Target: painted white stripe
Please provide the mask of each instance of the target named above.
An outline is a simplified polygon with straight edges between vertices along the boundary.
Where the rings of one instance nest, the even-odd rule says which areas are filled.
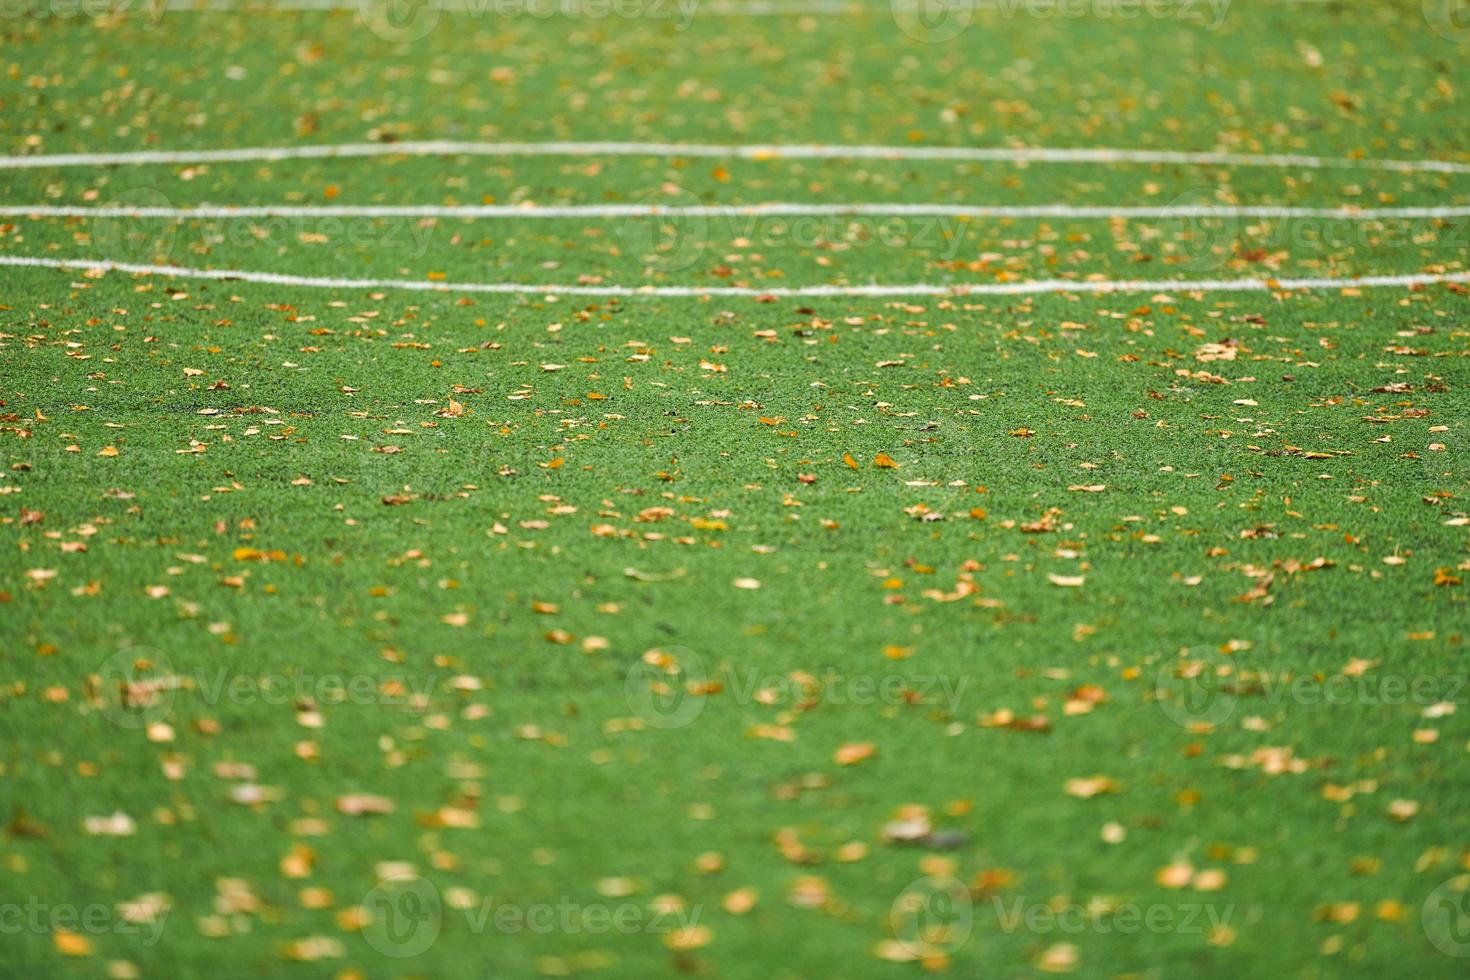
[[[436,206],[432,205],[260,206],[195,206],[189,207],[121,206],[0,205],[0,217],[150,218],[192,220],[264,218],[458,218],[465,219],[510,218],[539,219],[649,217],[690,218],[792,216],[918,216],[968,218],[1256,218],[1279,219],[1314,218],[1349,221],[1415,218],[1442,219],[1470,216],[1470,206],[1381,208],[1375,209],[1256,206],[1076,206],[1062,205],[980,206],[913,203],[838,204],[800,203],[765,203],[748,205],[670,206],[635,204],[549,206],[517,205]]]
[[[1470,162],[1327,157],[1291,154],[1245,154],[1211,151],[1175,151],[1107,148],[1062,148],[830,145],[808,144],[774,145],[736,145],[621,142],[424,142],[336,144],[300,146],[0,156],[0,169],[51,168],[86,166],[215,163],[393,156],[626,156],[767,159],[840,159],[937,160],[959,162],[1216,165],[1228,166],[1321,169],[1367,169],[1406,172],[1470,173]]]
[[[186,268],[92,260],[0,255],[0,266],[109,271],[220,281],[238,281],[285,286],[338,289],[394,289],[438,292],[594,296],[727,297],[799,297],[949,295],[1006,295],[1051,293],[1164,292],[1216,291],[1247,292],[1384,287],[1410,287],[1470,281],[1470,272],[1337,278],[1186,280],[1039,280],[1010,283],[960,284],[947,285],[930,283],[902,284],[830,285],[762,288],[677,286],[643,286],[501,283],[456,283],[392,279],[315,277],[252,271]]]

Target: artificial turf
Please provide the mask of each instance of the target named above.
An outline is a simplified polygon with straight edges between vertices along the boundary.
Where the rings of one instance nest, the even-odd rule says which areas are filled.
[[[1470,864],[1465,642],[1470,544],[1470,304],[1460,286],[1299,292],[851,298],[499,297],[0,269],[0,882],[0,974],[45,977],[904,976],[1461,976]],[[0,125],[11,153],[303,144],[391,137],[1144,146],[1465,160],[1465,48],[1427,29],[1416,4],[1245,5],[1211,31],[1177,21],[978,17],[945,45],[912,42],[884,13],[657,24],[453,20],[413,45],[387,45],[345,13],[167,13],[159,20],[6,20]],[[614,221],[165,221],[3,218],[0,253],[341,276],[693,286],[1362,274],[1464,270],[1463,223],[1208,226],[1170,221],[958,221],[929,243],[873,236],[838,218],[793,237],[789,225],[719,220],[693,229]],[[255,164],[3,171],[4,204],[600,203],[647,200],[1126,204],[1443,205],[1470,201],[1465,175],[1172,166],[1024,166],[865,161],[390,158]]]

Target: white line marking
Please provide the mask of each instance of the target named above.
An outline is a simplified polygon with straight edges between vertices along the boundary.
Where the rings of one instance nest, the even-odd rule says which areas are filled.
[[[1001,206],[887,203],[863,204],[765,203],[748,205],[675,206],[639,204],[580,205],[562,206],[500,205],[442,206],[429,205],[295,206],[194,206],[181,208],[150,206],[104,206],[0,205],[0,217],[158,218],[188,220],[264,218],[460,218],[464,219],[509,218],[540,219],[644,217],[691,218],[793,216],[918,216],[968,218],[1274,218],[1278,219],[1311,218],[1352,221],[1412,218],[1443,219],[1470,216],[1470,206],[1363,209],[1260,206],[1101,206],[1040,205]]]
[[[842,159],[937,160],[963,162],[1218,165],[1228,166],[1321,169],[1367,169],[1406,172],[1470,173],[1470,162],[1327,157],[1292,154],[1245,154],[1211,151],[1172,151],[1105,148],[1056,148],[836,145],[741,145],[568,141],[535,143],[426,141],[422,142],[337,144],[299,146],[0,156],[0,169],[55,168],[85,166],[214,163],[393,156],[625,156],[772,159]]]
[[[339,289],[395,289],[439,292],[590,296],[731,297],[801,297],[943,295],[1008,295],[1065,292],[1079,293],[1306,290],[1381,287],[1412,287],[1470,281],[1470,272],[1341,278],[1186,280],[1037,280],[1024,282],[943,285],[929,283],[907,284],[833,285],[761,288],[676,286],[602,286],[559,284],[491,283],[456,283],[391,279],[314,277],[241,270],[211,270],[93,260],[0,255],[0,266],[109,271],[222,281],[239,281],[286,286]]]

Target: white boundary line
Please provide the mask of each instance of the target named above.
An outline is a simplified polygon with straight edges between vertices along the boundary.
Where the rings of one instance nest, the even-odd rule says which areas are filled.
[[[1470,173],[1470,162],[1328,157],[1294,154],[1246,154],[1211,151],[1174,151],[1104,148],[961,147],[793,144],[740,145],[620,142],[478,142],[424,141],[418,142],[333,144],[300,146],[0,156],[0,170],[91,166],[217,163],[331,158],[465,156],[626,156],[767,159],[843,159],[934,160],[969,162],[1210,165],[1318,169],[1366,169],[1405,172]]]
[[[438,206],[433,205],[257,206],[193,206],[189,207],[123,206],[0,205],[0,217],[153,218],[192,220],[289,217],[294,218],[513,218],[536,219],[648,217],[690,218],[792,216],[914,216],[971,218],[1278,218],[1317,218],[1348,221],[1414,218],[1435,219],[1470,216],[1470,206],[1380,208],[1376,209],[1251,206],[1077,206],[1060,205],[980,206],[914,203],[832,204],[809,203],[765,203],[746,205],[675,206],[628,204],[555,206],[506,205]]]
[[[316,277],[238,270],[210,270],[92,260],[0,255],[0,266],[109,271],[220,281],[238,281],[286,286],[341,289],[393,289],[440,292],[589,296],[728,297],[800,297],[946,295],[1009,295],[1066,292],[1078,293],[1228,291],[1249,292],[1380,287],[1410,287],[1470,281],[1470,272],[1379,276],[1337,279],[1113,280],[1043,280],[965,285],[911,284],[829,285],[767,288],[672,286],[593,286],[566,284],[460,283],[389,279]]]

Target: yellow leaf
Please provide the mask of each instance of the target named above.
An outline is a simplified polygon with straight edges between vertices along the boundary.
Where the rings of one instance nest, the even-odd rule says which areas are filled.
[[[1088,799],[1104,793],[1116,793],[1121,789],[1117,782],[1106,776],[1097,775],[1090,777],[1078,777],[1067,780],[1065,790],[1068,794],[1083,799]]]
[[[1080,957],[1078,947],[1070,943],[1057,943],[1049,947],[1041,954],[1036,963],[1037,967],[1046,972],[1070,972],[1076,968]]]
[[[712,933],[708,926],[696,925],[681,928],[667,934],[664,939],[665,945],[672,950],[679,951],[697,949],[707,945],[712,940]]]
[[[875,746],[870,742],[850,743],[840,746],[834,755],[834,760],[837,764],[845,766],[853,765],[871,758],[875,755]]]
[[[365,793],[353,793],[339,796],[336,801],[336,807],[339,812],[347,816],[379,815],[392,814],[395,808],[392,799],[380,795]]]
[[[750,911],[756,905],[758,896],[754,889],[747,887],[741,888],[726,895],[722,902],[722,906],[727,913],[734,915],[742,915]]]
[[[1156,871],[1155,880],[1161,886],[1166,888],[1177,889],[1185,887],[1192,879],[1194,874],[1194,868],[1186,862],[1177,862]]]

